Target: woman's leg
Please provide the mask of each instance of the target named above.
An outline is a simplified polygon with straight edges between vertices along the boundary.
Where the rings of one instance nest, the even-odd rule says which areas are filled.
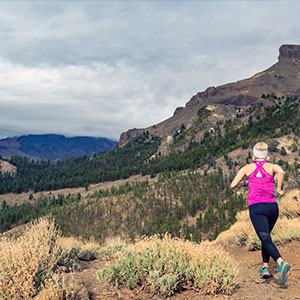
[[[269,234],[271,233],[275,225],[279,215],[278,205],[276,203],[269,205],[269,207],[270,209],[265,213],[269,213],[267,215],[269,230]],[[263,267],[268,267],[269,259],[270,259],[270,255],[262,243],[262,250],[261,248],[263,263]],[[278,259],[277,260],[278,262]]]
[[[269,261],[270,256],[276,261],[281,257],[277,248],[273,243],[270,234],[270,227],[268,217],[270,208],[269,210],[268,204],[259,203],[259,204],[250,205],[249,210],[250,214],[250,218],[257,234],[262,243],[262,256],[263,262],[267,264]],[[271,219],[272,220],[271,224],[272,230],[277,220],[278,215],[274,215]]]
[[[279,272],[278,281],[280,285],[285,284],[288,279],[288,273],[291,266],[287,262],[283,261],[279,252],[277,248],[273,243],[271,238],[270,233],[271,232],[269,223],[268,218],[270,218],[271,226],[273,228],[275,224],[278,217],[278,208],[277,203],[272,203],[268,204],[254,204],[249,207],[250,217],[257,234],[262,242],[264,248],[263,257],[264,264],[265,262],[269,258],[269,254],[279,266],[278,270]],[[266,252],[268,255],[264,256]]]

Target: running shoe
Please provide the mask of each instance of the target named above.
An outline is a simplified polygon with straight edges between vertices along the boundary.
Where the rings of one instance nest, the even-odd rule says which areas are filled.
[[[268,268],[266,267],[262,268],[261,266],[260,271],[260,278],[270,278],[271,276]]]
[[[278,281],[279,279],[279,284],[282,285],[286,283],[288,279],[288,275],[287,274],[290,269],[291,266],[286,262],[282,261],[282,262],[278,269],[276,269],[280,272],[279,274]]]

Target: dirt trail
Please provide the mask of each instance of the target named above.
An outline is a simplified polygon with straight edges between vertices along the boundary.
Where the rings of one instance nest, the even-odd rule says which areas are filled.
[[[281,254],[291,265],[288,283],[280,287],[277,282],[278,272],[276,271],[277,266],[273,260],[270,261],[270,271],[273,276],[269,279],[259,279],[259,269],[261,265],[261,256],[260,251],[247,251],[245,247],[230,246],[225,249],[240,263],[240,282],[233,295],[228,296],[222,295],[211,296],[207,295],[201,295],[193,291],[184,291],[166,299],[169,300],[223,300],[227,299],[238,300],[277,300],[281,299],[288,300],[300,300],[300,241],[295,241],[283,246],[278,247]],[[149,300],[161,300],[165,298],[158,296],[154,296],[134,290],[132,291],[122,286],[118,288],[109,287],[96,279],[96,270],[103,267],[106,262],[97,259],[92,262],[81,262],[82,271],[71,274],[67,274],[66,283],[75,285],[80,299],[89,300]]]
[[[280,299],[289,300],[295,300],[300,299],[300,241],[295,241],[283,246],[279,246],[278,248],[283,258],[291,264],[291,269],[289,273],[289,281],[284,285],[279,287],[277,279],[278,278],[277,265],[271,258],[270,263],[270,271],[273,276],[269,279],[259,279],[259,269],[261,265],[261,251],[247,251],[245,247],[241,248],[235,246],[226,248],[229,253],[233,255],[240,264],[240,277],[241,281],[234,294],[230,299],[241,300],[254,300],[258,299],[267,300],[276,300]]]

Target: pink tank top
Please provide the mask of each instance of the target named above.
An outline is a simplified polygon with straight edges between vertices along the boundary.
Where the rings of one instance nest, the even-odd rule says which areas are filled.
[[[248,194],[248,206],[258,203],[269,203],[276,202],[274,195],[274,176],[270,175],[262,166],[268,161],[254,161],[256,168],[248,177],[248,185],[249,189]],[[262,177],[256,177],[259,171]]]

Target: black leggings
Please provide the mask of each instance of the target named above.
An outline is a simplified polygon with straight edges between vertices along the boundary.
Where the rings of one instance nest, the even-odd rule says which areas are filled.
[[[261,248],[263,262],[268,263],[271,255],[275,262],[281,256],[277,248],[273,243],[270,234],[278,218],[279,212],[278,206],[276,202],[272,203],[259,203],[251,205],[249,207],[250,218],[257,234],[262,243],[262,250]]]

